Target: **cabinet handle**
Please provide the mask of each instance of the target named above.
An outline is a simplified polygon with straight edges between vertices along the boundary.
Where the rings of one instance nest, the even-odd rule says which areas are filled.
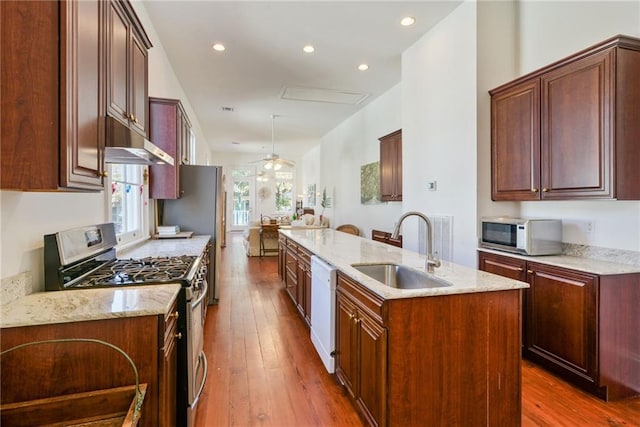
[[[548,188],[544,188],[543,187],[542,192],[549,192],[549,189]]]
[[[104,178],[108,177],[108,172],[104,171],[102,172],[98,172],[97,175],[99,177],[106,177]]]
[[[132,121],[136,124],[139,124],[139,122],[137,118],[137,116],[136,118],[133,114],[131,117],[132,117]]]
[[[529,274],[534,274],[534,271],[530,269],[528,269],[527,272]]]
[[[536,189],[535,187],[531,189],[531,192],[536,193],[539,191],[537,187]]]
[[[173,336],[178,339],[182,339],[182,333],[180,332],[177,333]]]
[[[175,312],[170,314],[169,317],[172,318],[178,319],[179,317],[179,313],[180,312],[176,311]]]
[[[516,270],[520,272],[524,271],[524,268],[520,267],[519,266]]]

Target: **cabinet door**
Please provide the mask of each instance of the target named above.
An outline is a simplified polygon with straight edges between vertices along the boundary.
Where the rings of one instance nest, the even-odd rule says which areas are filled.
[[[381,199],[384,201],[402,201],[402,137],[401,130],[400,130],[380,138],[380,183]]]
[[[611,151],[613,122],[613,103],[614,83],[612,75],[613,48],[572,63],[545,74],[542,78],[542,150],[541,157],[542,171],[541,182],[543,199],[612,197],[611,175],[612,169],[612,155]]]
[[[592,382],[596,377],[597,365],[596,345],[597,323],[596,301],[598,278],[594,276],[540,264],[529,263],[529,271],[531,287],[528,302],[527,354],[534,356],[535,360],[560,367]]]
[[[131,117],[131,127],[146,137],[148,130],[148,89],[147,50],[138,38],[132,32],[131,39],[131,68],[129,110]]]
[[[60,109],[60,186],[103,190],[103,168],[102,157],[105,134],[101,119],[104,115],[104,99],[103,82],[104,50],[101,33],[104,29],[101,20],[104,12],[102,2],[94,1],[71,2],[61,2],[61,61],[60,90],[61,94]]]
[[[121,8],[116,1],[110,1],[108,7],[107,46],[107,104],[108,112],[113,117],[127,125],[129,124],[128,103],[128,89],[129,67],[128,54],[130,33],[130,27],[129,22]]]
[[[540,162],[540,113],[539,109],[540,95],[540,84],[538,78],[531,81],[526,81],[502,92],[492,95],[491,104],[492,150],[492,200],[539,200]]]
[[[357,388],[359,392],[358,403],[370,424],[376,426],[386,425],[386,359],[387,339],[386,330],[377,322],[362,312],[359,312],[355,322],[358,330],[359,377],[359,384]]]
[[[165,317],[164,326],[164,344],[160,352],[160,360],[161,364],[159,386],[159,412],[160,426],[165,427],[172,427],[176,425],[177,417],[176,395],[177,389],[177,326],[178,312],[175,304]]]
[[[350,300],[338,292],[336,302],[336,335],[335,366],[337,378],[345,387],[351,397],[355,399],[357,391],[355,387],[357,383],[357,355],[356,340],[357,336],[354,324],[354,319],[355,307]]]
[[[150,197],[156,199],[176,199],[180,197],[179,150],[179,137],[181,133],[181,123],[182,111],[178,100],[158,98],[149,98],[149,133],[151,141],[161,149],[174,158],[175,165],[150,165]]]

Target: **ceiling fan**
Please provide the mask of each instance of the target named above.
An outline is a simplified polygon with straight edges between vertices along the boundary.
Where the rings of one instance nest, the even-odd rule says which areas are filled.
[[[263,164],[264,169],[271,170],[279,170],[283,165],[291,167],[295,166],[295,162],[293,161],[281,158],[278,154],[275,153],[275,140],[274,136],[275,118],[279,116],[271,114],[271,120],[272,124],[271,127],[272,153],[266,154],[263,159],[250,162],[250,163],[265,162],[264,166]]]

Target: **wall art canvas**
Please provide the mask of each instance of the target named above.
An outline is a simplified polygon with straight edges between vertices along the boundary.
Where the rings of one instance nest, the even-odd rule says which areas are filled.
[[[310,184],[309,186],[308,184],[307,199],[307,206],[312,207],[312,206],[316,206],[316,184]]]
[[[379,162],[375,162],[361,166],[361,204],[382,204],[380,190],[380,169]]]

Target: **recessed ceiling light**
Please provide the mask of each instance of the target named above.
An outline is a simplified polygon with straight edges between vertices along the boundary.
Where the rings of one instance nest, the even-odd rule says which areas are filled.
[[[310,45],[306,45],[303,47],[303,51],[306,53],[313,53],[315,50],[314,46]]]
[[[214,43],[212,46],[213,49],[217,51],[225,51],[226,48],[225,47],[222,43]]]
[[[415,22],[415,18],[410,16],[408,16],[401,19],[400,24],[403,26],[409,26],[414,24]]]
[[[236,141],[232,141],[231,144],[234,145],[240,145],[240,143]]]
[[[358,66],[358,70],[363,71],[364,71],[368,70],[369,66],[368,65],[363,63]]]

